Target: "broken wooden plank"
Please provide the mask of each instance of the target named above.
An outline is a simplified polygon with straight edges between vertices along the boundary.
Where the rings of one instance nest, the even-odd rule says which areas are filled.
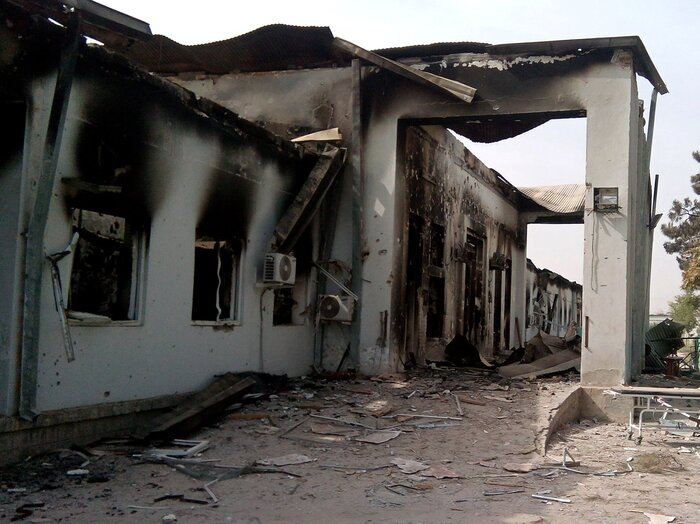
[[[276,251],[287,253],[291,251],[299,238],[313,218],[320,207],[322,201],[342,167],[344,163],[346,150],[337,148],[330,145],[326,145],[317,162],[293,201],[278,223],[273,234],[273,245]]]
[[[382,68],[393,73],[413,81],[419,84],[439,91],[457,99],[463,102],[471,103],[476,95],[476,89],[460,82],[409,67],[398,62],[388,59],[370,51],[364,49],[350,42],[336,37],[333,42],[333,45],[346,52]]]
[[[163,433],[176,430],[181,433],[187,433],[200,425],[207,419],[222,411],[230,402],[233,397],[256,383],[253,378],[247,377],[242,379],[234,373],[226,373],[216,379],[208,386],[185,400],[171,411],[156,418],[151,426],[136,431],[134,437],[143,439],[151,435]]]

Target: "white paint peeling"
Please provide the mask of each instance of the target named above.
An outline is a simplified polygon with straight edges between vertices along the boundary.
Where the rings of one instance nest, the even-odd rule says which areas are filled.
[[[439,64],[441,68],[445,69],[449,67],[449,63],[454,67],[474,67],[488,69],[494,69],[500,71],[504,71],[518,65],[535,64],[550,64],[567,61],[580,55],[571,54],[559,56],[549,55],[540,55],[516,57],[512,59],[507,59],[495,58],[487,54],[465,53],[452,55],[442,60]],[[411,68],[423,71],[435,64],[427,63],[411,64]]]

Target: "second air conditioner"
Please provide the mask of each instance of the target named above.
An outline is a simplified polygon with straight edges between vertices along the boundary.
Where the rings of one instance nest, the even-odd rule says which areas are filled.
[[[319,295],[319,300],[318,304],[320,319],[325,321],[346,322],[351,323],[355,304],[354,298],[349,296],[333,295]]]

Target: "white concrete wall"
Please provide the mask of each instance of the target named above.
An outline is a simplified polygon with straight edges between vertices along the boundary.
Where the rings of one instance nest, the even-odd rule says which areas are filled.
[[[58,316],[55,311],[48,265],[44,273],[42,296],[42,323],[40,332],[37,407],[40,411],[117,401],[124,401],[195,390],[209,382],[214,375],[229,371],[259,371],[297,375],[308,373],[313,359],[313,329],[309,324],[298,326],[272,326],[272,292],[266,293],[262,303],[262,317],[264,336],[261,340],[261,289],[255,285],[260,279],[262,259],[285,201],[291,199],[288,180],[296,175],[267,152],[257,149],[255,139],[247,144],[230,146],[228,136],[207,129],[206,125],[190,125],[192,119],[162,105],[154,104],[147,118],[149,143],[143,145],[147,152],[145,176],[154,177],[154,184],[149,199],[155,203],[149,225],[144,284],[141,288],[142,310],[138,321],[96,326],[71,325],[76,361],[66,362]],[[246,240],[242,278],[242,315],[240,326],[194,326],[191,319],[195,229],[206,200],[211,177],[239,161],[248,166],[245,175],[259,185]],[[61,178],[76,176],[80,169],[77,164],[79,140],[78,126],[90,118],[87,105],[94,102],[89,88],[79,80],[73,92],[45,238],[46,251],[50,253],[64,248],[71,234],[70,216],[63,198]],[[34,112],[46,111],[46,100],[35,90],[32,101]],[[238,174],[230,171],[231,184],[236,184]],[[41,128],[38,124],[29,130],[32,135]],[[124,107],[123,111],[133,111],[135,107]],[[68,275],[64,273],[63,277],[66,288]]]

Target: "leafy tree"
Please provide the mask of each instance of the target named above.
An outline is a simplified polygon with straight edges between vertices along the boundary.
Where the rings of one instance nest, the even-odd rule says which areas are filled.
[[[671,316],[674,321],[684,325],[688,333],[692,332],[698,326],[698,313],[700,310],[700,296],[690,291],[685,291],[684,294],[676,296],[674,300],[669,304]]]
[[[676,258],[683,273],[683,288],[687,290],[700,289],[700,200],[686,197],[681,201],[675,199],[668,214],[669,223],[661,226],[661,231],[671,240],[664,243],[665,250],[671,254],[677,254]],[[700,172],[690,177],[692,190],[696,195],[700,195]],[[700,151],[695,151],[691,154],[695,160],[700,163]]]

